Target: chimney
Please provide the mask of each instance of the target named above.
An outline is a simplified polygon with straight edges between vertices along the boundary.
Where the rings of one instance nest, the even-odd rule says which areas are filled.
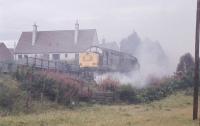
[[[78,40],[79,28],[78,19],[75,24],[75,30],[74,39],[74,43],[77,44]]]
[[[35,22],[33,26],[32,37],[32,46],[34,46],[37,38],[37,26]]]

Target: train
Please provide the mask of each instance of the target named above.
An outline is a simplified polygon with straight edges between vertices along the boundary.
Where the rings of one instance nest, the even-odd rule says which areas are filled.
[[[130,54],[123,52],[110,49],[98,46],[92,46],[84,52],[79,53],[79,65],[80,69],[87,70],[87,71],[106,72],[119,72],[124,73],[139,70],[140,66],[138,61],[136,57],[135,57]]]

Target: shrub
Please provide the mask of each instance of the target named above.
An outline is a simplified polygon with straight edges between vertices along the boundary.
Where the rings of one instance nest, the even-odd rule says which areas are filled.
[[[18,69],[18,71],[16,73],[16,78],[23,83],[21,85],[20,87],[24,90],[31,93],[31,97],[35,98],[36,100],[42,98],[42,96],[45,96],[48,100],[55,101],[59,103],[65,104],[69,104],[70,102],[78,99],[80,91],[84,82],[80,81],[79,80],[69,76],[69,75],[63,73],[47,71],[33,71],[30,69]]]
[[[192,87],[193,80],[193,76],[191,73],[187,73],[181,78],[183,79],[177,79],[173,77],[164,78],[160,79],[152,78],[151,82],[148,86],[141,89],[135,89],[130,85],[122,85],[118,87],[118,90],[117,95],[118,95],[120,100],[123,101],[125,101],[131,103],[147,103],[151,102],[155,100],[159,100],[168,96],[180,90],[184,90]]]
[[[23,99],[26,95],[19,87],[19,83],[11,78],[11,77],[7,75],[7,76],[0,77],[0,106],[1,110],[8,112],[17,111],[15,110],[23,109],[23,105],[20,103],[22,102],[24,103]]]
[[[48,88],[52,90],[50,91],[49,91],[45,89],[46,93],[49,93],[47,94],[54,92],[55,97],[55,101],[56,100],[59,102],[67,104],[71,102],[73,100],[77,100],[79,96],[80,91],[84,82],[80,81],[79,80],[69,76],[65,74],[50,72],[46,72],[48,73],[43,73],[41,74],[46,74],[47,77],[46,80],[48,83],[49,81],[55,83],[52,86],[52,88]]]
[[[111,91],[116,91],[116,90],[120,84],[118,80],[115,80],[110,77],[108,77],[103,80],[102,81],[101,83],[100,81],[100,88],[104,89],[102,90]]]
[[[125,102],[132,103],[138,103],[137,94],[136,88],[135,90],[131,85],[122,85],[118,88],[117,93],[117,94],[120,100]]]

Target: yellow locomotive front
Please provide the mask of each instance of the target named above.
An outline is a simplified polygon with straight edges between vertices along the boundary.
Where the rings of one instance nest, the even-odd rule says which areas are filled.
[[[80,53],[79,56],[79,64],[81,68],[97,68],[99,65],[99,54],[92,52],[83,52],[85,53]]]

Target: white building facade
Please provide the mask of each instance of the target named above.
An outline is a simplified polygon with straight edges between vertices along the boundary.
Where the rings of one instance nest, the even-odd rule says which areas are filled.
[[[32,32],[22,32],[21,36],[15,49],[15,60],[19,60],[28,57],[39,58],[49,60],[57,61],[72,62],[76,61],[79,56],[79,53],[84,51],[90,47],[90,46],[97,45],[98,43],[98,39],[96,29],[79,29],[79,25],[77,21],[74,30],[67,30],[47,31],[38,31],[37,29],[37,25],[35,24],[34,23]]]

